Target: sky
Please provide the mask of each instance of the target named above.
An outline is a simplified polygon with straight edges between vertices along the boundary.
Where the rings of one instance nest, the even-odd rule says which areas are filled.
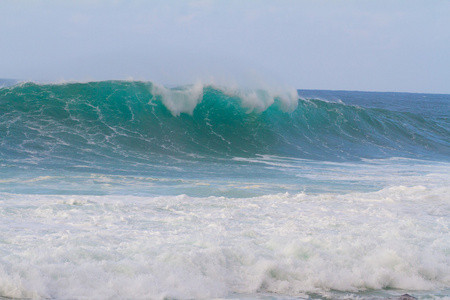
[[[269,84],[311,89],[450,93],[450,0],[408,0],[276,0],[216,1],[212,0],[116,1],[92,0],[88,1],[0,0],[0,77],[49,82],[122,79],[149,80],[170,86],[194,83],[199,81],[248,85]]]

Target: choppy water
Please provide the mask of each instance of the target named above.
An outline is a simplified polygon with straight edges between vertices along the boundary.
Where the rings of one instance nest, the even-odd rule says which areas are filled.
[[[356,298],[360,299],[395,298],[407,292],[419,298],[448,298],[450,294],[450,188],[450,95],[321,91],[253,90],[201,84],[170,89],[151,82],[105,81],[85,83],[45,84],[26,83],[0,88],[0,290],[0,297],[25,298],[170,298],[183,299],[202,298],[277,299]]]

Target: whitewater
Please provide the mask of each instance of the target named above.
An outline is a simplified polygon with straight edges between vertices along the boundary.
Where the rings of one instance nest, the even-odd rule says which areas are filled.
[[[0,163],[0,298],[9,299],[388,299],[399,299],[406,293],[413,299],[450,299],[450,95],[306,90],[263,88],[257,89],[201,83],[171,88],[152,82],[127,81],[48,84],[0,82]]]

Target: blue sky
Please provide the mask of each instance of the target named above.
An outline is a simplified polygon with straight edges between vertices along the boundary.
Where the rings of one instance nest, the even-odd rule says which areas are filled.
[[[0,0],[0,78],[13,78],[42,81],[123,79],[150,80],[169,85],[192,83],[199,80],[243,84],[273,84],[306,89],[324,89],[450,93],[450,0],[423,1],[361,0],[355,1],[323,0],[233,1],[171,1],[46,1]]]

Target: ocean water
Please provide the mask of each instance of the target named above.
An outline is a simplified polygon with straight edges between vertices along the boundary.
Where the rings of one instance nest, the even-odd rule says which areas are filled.
[[[175,88],[168,88],[153,82],[122,81],[52,84],[18,83],[2,81],[0,91],[0,298],[95,299],[396,299],[407,293],[418,299],[450,299],[450,95],[298,90],[252,89],[199,83]]]

